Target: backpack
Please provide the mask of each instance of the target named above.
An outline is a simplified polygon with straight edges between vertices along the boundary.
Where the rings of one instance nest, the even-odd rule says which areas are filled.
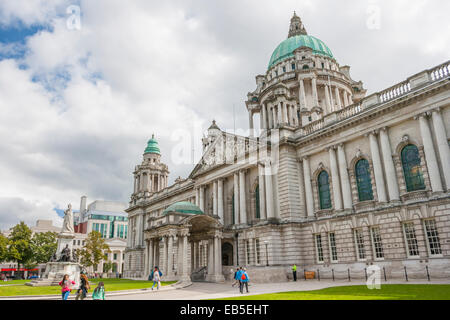
[[[151,281],[153,278],[154,272],[153,270],[149,276],[148,280]]]
[[[241,277],[241,280],[246,280],[246,276],[244,272]]]

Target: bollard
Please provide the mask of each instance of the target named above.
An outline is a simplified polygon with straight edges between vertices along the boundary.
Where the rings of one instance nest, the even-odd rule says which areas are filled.
[[[385,268],[383,265],[383,270],[385,282],[387,282],[386,273]]]
[[[364,269],[365,273],[365,278],[367,282],[368,277],[367,276],[367,268]]]
[[[405,265],[404,268],[406,281],[408,281],[407,269]]]
[[[430,280],[430,276],[428,267],[426,264],[427,278],[429,282]]]
[[[334,269],[332,269],[332,280],[335,281],[334,273]]]
[[[350,273],[350,269],[348,267],[348,280],[351,281]]]
[[[320,274],[319,269],[317,269],[318,281],[320,281]]]
[[[306,269],[304,269],[304,279],[306,282]]]

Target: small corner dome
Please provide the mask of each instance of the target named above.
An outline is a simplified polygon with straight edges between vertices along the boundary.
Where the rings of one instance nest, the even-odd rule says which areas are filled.
[[[201,215],[204,214],[202,210],[197,206],[196,205],[189,202],[177,202],[177,203],[170,205],[165,211],[164,209],[163,215],[167,214],[171,212],[187,214]]]
[[[154,135],[152,135],[152,137],[148,142],[147,147],[145,150],[144,154],[150,153],[159,154],[159,155],[161,154],[160,151],[158,144],[158,143],[155,139]]]

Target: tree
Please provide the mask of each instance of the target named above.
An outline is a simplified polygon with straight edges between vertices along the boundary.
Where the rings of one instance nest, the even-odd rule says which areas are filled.
[[[9,242],[10,242],[7,256],[8,260],[17,262],[18,268],[16,269],[20,270],[21,265],[29,264],[33,260],[32,239],[32,231],[24,222],[20,222],[18,225],[14,226],[10,235],[9,236]]]
[[[107,263],[106,261],[103,265],[103,271],[104,273],[108,273],[113,267],[113,262],[109,261]]]
[[[85,268],[98,265],[101,260],[107,260],[107,253],[111,252],[110,248],[106,243],[105,239],[103,239],[100,232],[96,231],[92,231],[89,235],[83,248],[77,250],[77,254],[80,258],[80,262]]]
[[[33,258],[33,262],[37,264],[42,263],[46,263],[50,260],[54,253],[56,253],[57,247],[57,239],[56,241],[57,234],[54,232],[46,232],[42,233],[36,233],[33,235],[31,243],[32,243]]]
[[[9,242],[8,238],[1,234],[0,235],[0,263],[8,260],[8,248]]]

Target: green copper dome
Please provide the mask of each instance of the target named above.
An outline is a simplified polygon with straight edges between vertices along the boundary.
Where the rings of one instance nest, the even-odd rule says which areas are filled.
[[[189,202],[178,202],[170,206],[165,210],[164,210],[163,214],[166,214],[170,212],[184,213],[191,214],[204,214],[198,206]]]
[[[312,49],[314,54],[317,54],[333,58],[333,55],[331,51],[324,42],[312,36],[306,35],[296,35],[285,40],[277,47],[273,53],[269,63],[268,70],[277,63],[294,56],[294,52],[297,48],[304,47],[308,47]]]
[[[155,139],[153,134],[152,137],[148,142],[147,148],[146,148],[144,153],[153,153],[160,154],[160,150],[158,144],[158,143]]]

